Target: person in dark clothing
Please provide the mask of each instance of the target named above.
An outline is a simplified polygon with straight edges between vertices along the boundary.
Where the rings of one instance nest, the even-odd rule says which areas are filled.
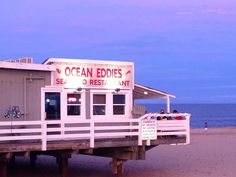
[[[183,120],[183,117],[179,115],[178,115],[174,117],[174,119],[179,120]],[[173,110],[173,114],[178,114],[178,111],[177,110]]]
[[[206,123],[205,121],[204,126],[205,133],[207,133],[208,127],[207,121]]]

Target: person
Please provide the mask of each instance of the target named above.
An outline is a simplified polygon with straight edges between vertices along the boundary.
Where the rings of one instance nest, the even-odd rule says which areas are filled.
[[[161,109],[159,113],[160,114],[165,114],[164,109]],[[157,116],[157,120],[162,120],[163,118],[163,116]]]
[[[207,121],[206,123],[205,121],[204,127],[205,133],[207,133],[208,127]]]
[[[160,114],[165,114],[165,113],[164,109],[161,109],[160,112]]]
[[[173,117],[177,120],[183,120],[183,117],[179,115]],[[178,114],[178,111],[177,110],[173,110],[173,114]]]
[[[160,116],[160,120],[167,120],[167,117],[164,115],[165,116]],[[165,114],[165,113],[164,109],[161,109],[160,112],[160,114],[164,114]]]

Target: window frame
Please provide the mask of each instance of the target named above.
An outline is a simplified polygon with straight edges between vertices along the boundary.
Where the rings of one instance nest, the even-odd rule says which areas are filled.
[[[66,105],[67,103],[67,116],[73,117],[80,116],[81,116],[81,100],[82,102],[81,97],[81,93],[67,93],[66,95],[67,101]],[[80,101],[77,103],[69,103],[68,96],[71,95],[79,95],[79,97]],[[79,112],[80,114],[68,114],[68,109],[70,106],[79,107]],[[77,98],[77,97],[78,96],[74,97]]]
[[[126,114],[126,104],[127,100],[126,99],[127,95],[123,93],[116,93],[112,95],[112,112],[113,116],[125,116]],[[124,108],[124,114],[114,114],[114,106],[123,106]],[[124,97],[124,103],[120,104],[121,103],[116,104],[118,103],[114,103],[114,96],[120,96],[118,95],[123,95]]]
[[[65,113],[67,117],[68,118],[72,118],[70,119],[76,118],[85,119],[85,100],[86,102],[85,97],[85,90],[79,91],[79,92],[72,89],[67,89],[65,93],[65,97],[66,103],[65,102],[66,107],[65,105],[66,108]],[[68,99],[67,101],[68,94],[80,94],[80,104],[76,103],[77,104],[68,104]],[[68,115],[68,106],[76,106],[79,105],[80,107],[80,115]]]
[[[93,92],[92,97],[91,106],[92,104],[91,109],[92,109],[91,112],[91,116],[106,116],[107,114],[106,115],[107,111],[107,93],[94,93]],[[97,114],[99,115],[94,114],[94,106],[105,106],[105,114]],[[104,95],[105,97],[105,103],[95,103],[94,105],[94,95]]]
[[[94,90],[90,90],[90,117],[93,118],[110,118],[108,119],[115,118],[128,118],[131,116],[132,106],[132,90],[122,90],[117,93],[113,90],[100,90],[92,89]],[[102,94],[106,95],[106,104],[104,104],[105,106],[105,115],[93,115],[93,95],[96,94]],[[125,110],[124,114],[114,115],[113,112],[113,96],[114,94],[121,95],[125,95],[125,104],[121,104],[124,105],[125,109],[124,112]]]

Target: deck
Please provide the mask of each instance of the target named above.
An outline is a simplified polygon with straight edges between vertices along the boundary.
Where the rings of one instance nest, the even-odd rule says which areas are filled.
[[[42,151],[41,150],[41,141],[13,141],[9,142],[4,142],[0,143],[0,153],[6,153],[13,152],[11,153],[20,152]],[[62,140],[60,141],[52,141],[48,143],[47,147],[47,151],[60,150],[69,150],[73,152],[74,151],[90,149],[90,143],[89,141],[79,140]],[[129,138],[125,138],[105,139],[100,139],[95,141],[95,145],[94,149],[105,148],[124,147],[137,146],[137,138],[132,138],[127,137]],[[184,136],[179,137],[175,136],[167,136],[159,138],[156,140],[152,140],[150,145],[148,146],[156,146],[164,144],[182,144],[186,143],[186,137]]]
[[[186,144],[190,143],[189,114],[178,114],[185,118],[182,120],[176,120],[173,118],[177,115],[168,114],[169,117],[172,116],[172,120],[156,120],[159,114],[149,113],[137,119],[109,119],[87,120],[66,120],[44,121],[31,121],[1,122],[0,125],[0,162],[2,166],[0,170],[0,176],[6,177],[6,163],[13,157],[20,155],[29,156],[33,165],[38,156],[42,154],[54,156],[58,159],[58,163],[61,168],[62,176],[67,177],[68,160],[71,156],[71,154],[85,154],[108,157],[112,157],[112,166],[114,175],[122,172],[122,165],[124,160],[131,160],[145,159],[145,152],[154,147],[163,144]],[[142,133],[143,120],[155,120],[156,139],[144,139]]]

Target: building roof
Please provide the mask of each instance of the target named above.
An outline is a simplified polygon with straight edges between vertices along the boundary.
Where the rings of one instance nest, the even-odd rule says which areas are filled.
[[[54,65],[50,65],[46,64],[46,63],[54,61],[54,62],[59,60],[57,59],[50,59],[52,60],[47,60],[42,64],[23,63],[17,62],[8,62],[0,61],[0,68],[9,69],[32,70],[41,71],[55,71],[56,69]],[[165,92],[149,87],[135,83],[133,93],[133,99],[148,99],[163,98],[170,97],[175,98],[175,95]]]
[[[28,63],[12,62],[8,62],[0,61],[0,68],[11,69],[29,70],[44,71],[55,71],[55,66],[51,65],[37,64]]]
[[[175,98],[176,96],[172,94],[165,92],[149,87],[145,86],[135,83],[134,88],[133,95],[133,99],[146,99],[163,98],[170,97]]]
[[[125,64],[134,65],[134,63],[129,61],[121,61],[105,60],[89,59],[79,59],[63,58],[50,58],[46,59],[43,63],[44,64],[50,64],[48,65],[55,63],[90,63],[95,64],[93,63],[104,64],[119,64],[117,65],[121,64],[123,65]]]

